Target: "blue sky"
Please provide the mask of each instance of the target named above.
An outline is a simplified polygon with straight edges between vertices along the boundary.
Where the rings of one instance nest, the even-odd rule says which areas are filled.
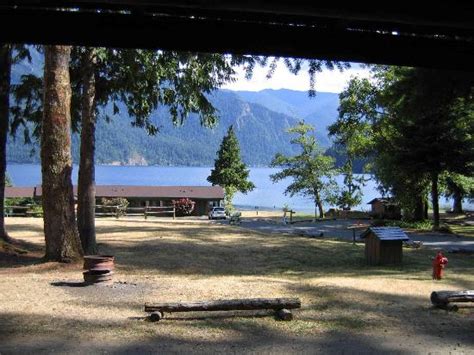
[[[253,78],[250,80],[245,79],[243,70],[238,70],[237,81],[231,84],[227,84],[224,88],[232,90],[259,91],[265,89],[283,89],[281,88],[303,91],[309,90],[309,77],[306,70],[303,70],[296,76],[290,73],[285,67],[283,63],[280,63],[271,79],[266,78],[267,69],[257,67],[254,72]],[[352,76],[356,76],[369,77],[369,70],[366,68],[361,68],[360,64],[355,63],[351,63],[351,68],[340,73],[337,69],[332,71],[326,69],[316,75],[316,90],[322,92],[330,92],[339,93],[344,89]]]

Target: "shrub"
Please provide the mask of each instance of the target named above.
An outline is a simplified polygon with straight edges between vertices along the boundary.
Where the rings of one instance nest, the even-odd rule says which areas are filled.
[[[181,216],[186,216],[191,215],[191,214],[194,210],[195,204],[196,203],[188,198],[180,198],[182,199],[172,201],[173,205],[175,208],[176,215]]]
[[[117,207],[117,211],[119,216],[125,215],[126,214],[126,210],[129,204],[129,202],[126,198],[122,198],[120,197],[118,198],[101,198],[100,201],[100,205],[104,206]]]

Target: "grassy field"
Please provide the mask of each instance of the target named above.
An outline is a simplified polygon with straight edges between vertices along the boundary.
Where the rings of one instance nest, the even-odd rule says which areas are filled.
[[[393,351],[415,353],[425,353],[432,349],[439,352],[470,353],[474,350],[474,308],[463,308],[454,313],[431,308],[429,296],[433,290],[450,289],[474,289],[474,257],[458,254],[450,255],[445,279],[438,281],[431,280],[431,259],[433,252],[429,250],[404,249],[404,266],[394,267],[369,267],[364,264],[364,245],[286,235],[269,235],[201,220],[181,220],[101,219],[97,221],[98,240],[102,252],[116,256],[116,272],[113,285],[82,287],[82,265],[60,265],[53,263],[40,263],[43,245],[42,219],[9,218],[6,223],[12,236],[22,241],[20,248],[30,250],[29,254],[16,254],[11,250],[0,254],[0,353],[21,352],[99,353],[105,351],[121,353],[163,352],[193,352],[197,353],[228,352],[286,353],[317,352],[372,352]],[[171,314],[157,324],[144,321],[143,306],[145,302],[191,301],[251,297],[300,297],[303,308],[294,312],[295,319],[290,322],[277,322],[269,311]]]

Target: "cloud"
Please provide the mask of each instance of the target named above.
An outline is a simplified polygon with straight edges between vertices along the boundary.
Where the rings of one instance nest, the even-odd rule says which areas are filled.
[[[287,70],[283,63],[280,63],[271,79],[266,79],[267,69],[256,66],[252,79],[246,80],[242,68],[237,69],[236,82],[224,86],[223,88],[231,90],[248,91],[258,91],[266,89],[288,89],[302,91],[307,91],[310,86],[309,76],[307,70],[303,69],[298,75],[294,75]],[[350,78],[354,76],[369,77],[369,68],[362,68],[358,63],[351,63],[351,68],[347,69],[342,72],[336,69],[332,71],[325,69],[320,73],[316,73],[316,90],[322,92],[328,92],[339,93],[346,87]]]

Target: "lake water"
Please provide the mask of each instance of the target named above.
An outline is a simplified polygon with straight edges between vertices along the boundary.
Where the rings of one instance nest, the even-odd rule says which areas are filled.
[[[210,186],[206,179],[210,175],[211,167],[182,167],[132,166],[100,166],[96,167],[96,185],[154,185],[171,186],[176,185],[199,186]],[[291,208],[298,211],[314,212],[314,205],[310,199],[298,196],[290,197],[284,195],[284,190],[292,180],[286,180],[273,184],[268,176],[278,171],[278,169],[268,168],[250,168],[250,179],[257,187],[246,195],[238,193],[234,199],[235,206],[254,209],[256,205],[261,209],[280,209],[285,203]],[[7,170],[15,186],[32,186],[41,184],[41,166],[36,164],[8,164]],[[363,201],[357,208],[361,210],[369,210],[367,202],[380,195],[376,189],[376,183],[371,179],[363,189]],[[77,184],[78,166],[73,167],[73,183]],[[441,206],[449,206],[450,202],[442,198],[440,202]],[[465,208],[474,209],[474,204],[466,204]],[[339,176],[337,181],[342,184],[343,177]]]

